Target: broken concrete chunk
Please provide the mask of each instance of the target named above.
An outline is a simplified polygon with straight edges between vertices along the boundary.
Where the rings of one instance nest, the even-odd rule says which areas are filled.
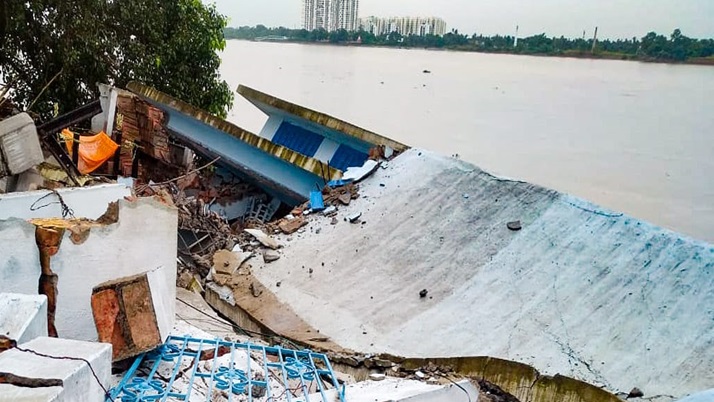
[[[357,213],[354,213],[346,217],[345,220],[349,221],[351,223],[357,223],[362,215],[361,211]]]
[[[358,182],[362,180],[371,174],[376,170],[379,165],[377,161],[369,159],[360,167],[349,167],[343,175],[342,180],[347,181],[351,181]]]
[[[48,336],[47,317],[47,298],[43,295],[30,295],[3,293],[0,296],[0,336],[5,336],[20,343],[24,343],[36,338]]]
[[[280,259],[280,255],[277,251],[273,250],[265,250],[263,254],[263,259],[265,263],[270,263],[276,261]]]
[[[337,212],[337,208],[335,206],[331,206],[327,208],[323,211],[324,216],[325,215],[329,215],[333,213]]]
[[[112,360],[117,361],[138,355],[161,345],[163,341],[160,332],[156,315],[148,273],[138,275],[106,282],[99,285],[92,290],[91,305],[99,341],[113,344]]]
[[[278,225],[281,231],[286,234],[292,234],[299,230],[302,227],[308,223],[302,216],[290,220],[282,220]]]
[[[257,239],[261,244],[272,249],[279,249],[279,243],[269,235],[265,234],[262,230],[258,229],[244,229],[245,232],[251,235]]]

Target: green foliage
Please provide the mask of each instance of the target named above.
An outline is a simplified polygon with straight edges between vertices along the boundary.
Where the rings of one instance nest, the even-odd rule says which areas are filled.
[[[261,25],[254,27],[226,28],[225,35],[227,39],[241,39],[250,40],[273,36],[279,36],[291,41],[302,42],[354,43],[361,39],[361,45],[388,46],[414,48],[441,48],[470,51],[540,55],[560,55],[576,57],[598,57],[628,60],[663,61],[683,62],[690,60],[711,58],[714,54],[714,39],[699,40],[686,37],[678,28],[668,37],[651,32],[641,39],[636,38],[611,40],[598,40],[593,54],[593,40],[581,38],[571,39],[563,37],[548,37],[545,33],[524,38],[519,38],[518,45],[514,47],[515,38],[511,36],[486,36],[475,34],[469,37],[455,30],[443,36],[429,35],[422,36],[414,35],[404,37],[396,32],[378,36],[361,30],[357,32],[336,31],[328,34],[324,29],[319,31],[295,30],[282,27],[278,28],[270,28]]]
[[[140,81],[220,116],[225,116],[233,100],[232,90],[219,77],[220,56],[216,53],[225,47],[223,32],[227,20],[212,6],[205,6],[198,0],[78,0],[72,1],[50,0],[7,0],[0,4],[0,72],[6,81],[15,81],[13,100],[25,108],[57,73],[62,72],[42,95],[33,110],[46,117],[52,113],[53,103],[58,102],[60,114],[86,103],[97,96],[96,82],[107,82],[122,87],[132,80]]]

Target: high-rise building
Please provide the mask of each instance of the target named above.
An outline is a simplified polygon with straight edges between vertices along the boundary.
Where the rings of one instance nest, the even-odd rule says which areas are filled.
[[[323,29],[329,32],[341,29],[350,31],[354,31],[358,29],[358,14],[359,0],[303,0],[303,28],[307,30]]]
[[[403,36],[417,35],[420,36],[432,35],[443,36],[446,32],[446,23],[443,19],[434,17],[401,17],[381,18],[372,16],[370,17],[359,19],[359,28],[378,36],[396,32]]]

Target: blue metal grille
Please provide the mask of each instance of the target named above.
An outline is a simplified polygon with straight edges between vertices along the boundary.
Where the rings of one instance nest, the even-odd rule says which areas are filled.
[[[310,401],[336,401],[345,402],[344,388],[340,388],[330,363],[325,355],[306,350],[300,351],[276,347],[269,347],[247,343],[236,343],[217,339],[213,340],[171,336],[160,348],[138,357],[117,386],[110,391],[110,401],[121,402],[178,401],[254,401],[259,402],[306,401],[311,394]]]
[[[298,126],[293,125],[284,121],[278,129],[272,140],[272,142],[282,145],[305,156],[313,157],[316,153],[325,138],[318,134]]]

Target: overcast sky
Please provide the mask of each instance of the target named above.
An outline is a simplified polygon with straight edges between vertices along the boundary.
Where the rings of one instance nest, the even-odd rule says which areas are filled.
[[[529,35],[545,32],[549,35],[575,37],[582,35],[583,30],[587,30],[590,37],[595,26],[599,26],[601,36],[611,38],[641,36],[652,30],[669,35],[675,28],[680,28],[686,36],[714,38],[714,0],[360,0],[360,17],[372,15],[381,16],[438,16],[445,19],[450,29],[455,28],[464,33],[513,34],[516,25],[520,25],[521,35]],[[255,25],[301,27],[301,0],[204,0],[205,3],[216,3],[218,10],[229,17],[229,26]]]

